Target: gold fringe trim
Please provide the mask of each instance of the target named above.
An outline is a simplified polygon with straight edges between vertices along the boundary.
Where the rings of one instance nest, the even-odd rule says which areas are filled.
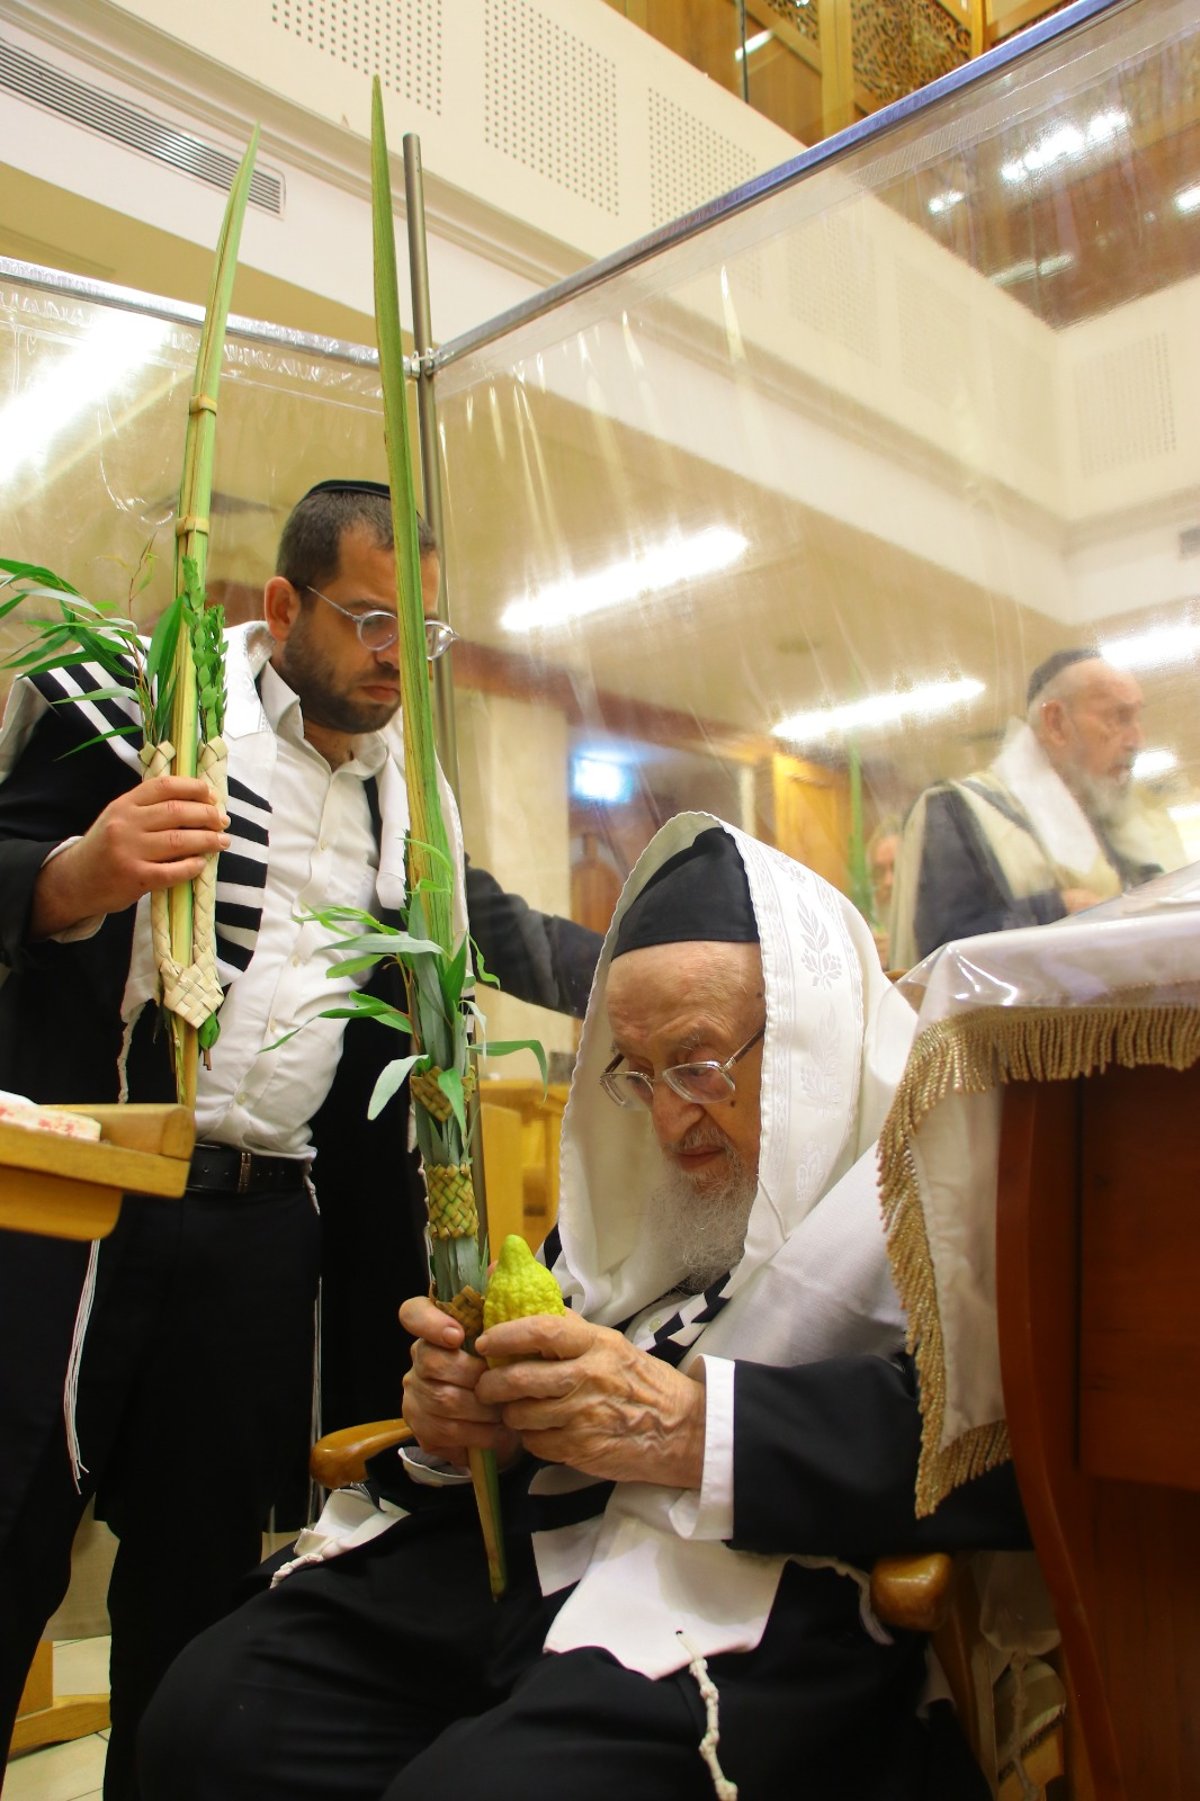
[[[945,1351],[932,1262],[911,1146],[920,1127],[935,1107],[952,1094],[981,1094],[1010,1081],[1063,1081],[1101,1072],[1111,1064],[1128,1068],[1155,1064],[1181,1071],[1200,1061],[1200,1008],[1194,1004],[1148,1005],[1141,989],[1090,1007],[985,1008],[929,1027],[916,1041],[878,1142],[880,1188],[892,1275],[908,1318],[908,1347],[917,1362],[923,1423],[916,1500],[917,1517],[928,1516],[954,1488],[1006,1460],[1010,1454],[1007,1427],[1002,1419],[970,1429],[948,1446],[942,1447],[946,1396]]]
[[[473,1191],[470,1162],[459,1165],[426,1165],[425,1171],[427,1188],[429,1228],[432,1236],[439,1239],[456,1239],[475,1236],[478,1231],[478,1218]]]
[[[453,1108],[449,1098],[438,1084],[438,1078],[443,1072],[434,1065],[410,1076],[409,1086],[411,1095],[430,1115],[442,1124],[452,1118]],[[474,1089],[475,1072],[470,1068],[463,1077],[464,1101],[468,1101]]]

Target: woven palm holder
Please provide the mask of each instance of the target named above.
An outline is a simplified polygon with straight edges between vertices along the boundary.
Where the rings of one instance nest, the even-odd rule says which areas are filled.
[[[410,1093],[432,1118],[443,1124],[452,1117],[453,1109],[450,1099],[438,1085],[438,1079],[443,1072],[434,1065],[427,1069],[410,1077]],[[474,1087],[475,1075],[472,1069],[463,1078],[463,1088],[464,1100],[469,1099]]]
[[[478,1217],[472,1183],[470,1162],[459,1165],[427,1165],[425,1171],[428,1193],[428,1214],[430,1231],[433,1237],[443,1239],[475,1236],[478,1230]]]
[[[483,1296],[468,1284],[448,1301],[443,1301],[434,1296],[435,1304],[463,1327],[466,1345],[470,1346],[483,1329]]]

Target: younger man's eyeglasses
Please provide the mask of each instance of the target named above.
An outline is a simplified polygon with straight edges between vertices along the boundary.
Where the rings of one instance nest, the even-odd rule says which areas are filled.
[[[398,618],[393,611],[381,609],[355,611],[336,602],[310,584],[305,584],[305,589],[354,622],[358,637],[363,647],[373,653],[385,651],[397,642],[399,634]],[[458,634],[444,621],[428,618],[424,620],[427,660],[433,662],[442,656],[458,638]]]
[[[730,1071],[765,1035],[765,1024],[723,1063],[707,1060],[672,1066],[655,1078],[638,1071],[617,1069],[624,1055],[619,1052],[601,1075],[601,1085],[607,1095],[620,1107],[653,1106],[655,1083],[662,1082],[683,1099],[705,1106],[728,1101],[736,1091],[736,1082]]]

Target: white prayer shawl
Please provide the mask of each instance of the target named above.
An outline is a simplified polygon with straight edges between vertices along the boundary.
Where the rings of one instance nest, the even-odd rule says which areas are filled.
[[[1019,901],[1048,890],[1085,889],[1106,901],[1121,892],[1121,881],[1088,815],[1054,768],[1029,724],[1011,720],[1003,747],[990,768],[966,781],[951,784],[995,859],[1013,897]],[[1106,831],[1113,849],[1131,865],[1175,869],[1183,863],[1185,850],[1166,811],[1146,804],[1135,793],[1123,818]],[[891,957],[898,968],[907,968],[918,959],[914,923],[924,852],[924,795],[906,828],[896,873]],[[986,796],[990,790],[1002,804],[997,807]],[[1015,801],[1019,817],[1007,817]],[[1022,815],[1032,830],[1019,822]]]
[[[725,1307],[698,1332],[680,1367],[705,1354],[782,1366],[852,1353],[891,1354],[903,1344],[903,1316],[889,1276],[876,1186],[873,1146],[912,1039],[913,1014],[881,973],[870,930],[851,904],[812,872],[707,814],[689,813],[669,821],[640,859],[622,893],[597,971],[564,1123],[559,1277],[572,1304],[593,1322],[615,1326],[648,1307],[675,1283],[670,1248],[655,1231],[652,1198],[663,1177],[663,1162],[644,1110],[617,1110],[600,1089],[599,1076],[612,1054],[606,999],[607,975],[619,922],[654,871],[708,828],[722,824],[742,855],[760,933],[766,1000],[759,1177],[742,1257],[729,1278]],[[762,1636],[786,1561],[680,1536],[682,1491],[621,1483],[599,1521],[571,1530],[573,1555],[534,1538],[544,1585],[549,1592],[579,1578],[547,1638],[548,1651],[598,1644],[644,1675],[661,1676],[688,1663],[690,1654],[752,1649]],[[572,1471],[545,1470],[534,1480],[533,1493],[580,1482]]]

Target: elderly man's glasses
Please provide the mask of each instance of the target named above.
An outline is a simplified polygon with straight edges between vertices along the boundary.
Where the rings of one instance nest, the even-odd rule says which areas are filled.
[[[400,633],[396,612],[381,609],[358,612],[341,605],[310,584],[305,584],[305,589],[354,622],[359,640],[365,649],[373,653],[383,652],[395,644]],[[432,662],[441,657],[458,638],[458,634],[445,622],[428,618],[424,621],[427,659]]]
[[[653,1106],[655,1084],[662,1081],[680,1098],[703,1106],[728,1101],[736,1091],[736,1081],[730,1070],[764,1037],[765,1024],[723,1063],[708,1060],[681,1064],[664,1070],[660,1076],[652,1077],[641,1072],[617,1069],[624,1055],[619,1052],[601,1075],[601,1085],[608,1096],[621,1107]]]

